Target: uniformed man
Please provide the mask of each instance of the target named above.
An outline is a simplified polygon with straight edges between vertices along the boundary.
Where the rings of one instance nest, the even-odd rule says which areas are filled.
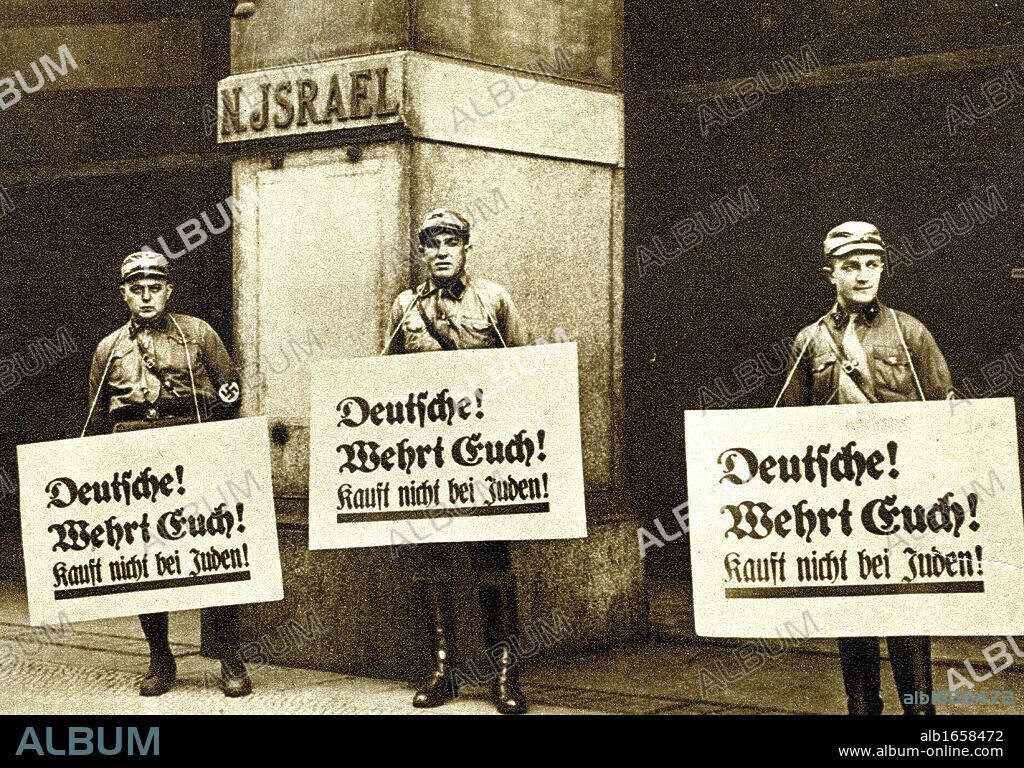
[[[219,336],[206,322],[191,316],[166,312],[166,305],[174,290],[169,280],[167,259],[153,252],[145,251],[131,254],[122,262],[120,292],[131,314],[129,322],[100,341],[92,360],[89,386],[89,415],[83,432],[118,432],[202,422],[201,412],[210,412],[213,401],[236,407],[240,392],[237,372]],[[244,696],[252,687],[238,652],[238,606],[222,606],[203,609],[203,624],[214,629],[214,652],[221,657],[221,682],[226,696]],[[174,682],[177,668],[168,643],[168,613],[164,612],[139,616],[150,650],[150,667],[140,686],[140,695],[153,696],[166,692]],[[222,417],[232,415],[221,408]]]
[[[439,209],[428,214],[419,231],[420,252],[429,275],[417,289],[403,291],[393,302],[385,353],[394,354],[463,349],[525,346],[530,340],[511,297],[502,285],[470,275],[465,268],[470,249],[470,223],[455,211]],[[525,713],[527,706],[519,687],[515,659],[508,652],[509,636],[518,630],[517,597],[507,542],[417,545],[419,571],[416,578],[424,587],[433,623],[435,671],[416,693],[412,704],[417,707],[435,707],[452,699],[459,693],[452,667],[456,602],[455,596],[470,593],[478,600],[485,643],[493,649],[503,644],[491,690],[498,712],[509,714]]]
[[[804,328],[795,339],[794,350],[799,350],[776,405],[817,405],[947,399],[954,394],[950,374],[943,356],[926,327],[914,317],[881,304],[877,299],[886,247],[877,228],[869,223],[850,221],[831,229],[824,240],[825,276],[836,288],[836,303],[820,320]],[[881,714],[879,640],[875,637],[839,638],[838,643],[849,714]],[[894,677],[902,701],[932,698],[930,639],[926,637],[888,637],[887,642]],[[905,714],[935,714],[934,704],[903,704]],[[917,691],[928,694],[926,698],[912,695]]]

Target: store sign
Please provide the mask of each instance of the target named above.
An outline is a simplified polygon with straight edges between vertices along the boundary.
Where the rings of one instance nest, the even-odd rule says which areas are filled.
[[[222,143],[382,125],[401,122],[403,71],[401,56],[360,57],[277,68],[230,77],[220,82],[218,90],[218,141]]]

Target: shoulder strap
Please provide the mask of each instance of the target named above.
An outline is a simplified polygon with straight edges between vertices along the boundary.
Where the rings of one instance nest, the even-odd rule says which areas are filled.
[[[849,357],[845,353],[840,346],[836,344],[830,333],[825,328],[824,333],[830,346],[843,370],[867,399],[870,402],[877,402],[877,398],[868,391],[863,382],[863,373]]]
[[[168,317],[180,334],[185,353],[194,403],[196,411],[197,423],[202,423],[196,390],[195,382],[190,354],[188,347],[188,341],[177,320],[168,312]]]
[[[796,370],[810,345],[818,326],[825,317],[825,315],[814,324],[815,330],[809,333],[807,340],[801,349],[799,354],[796,358],[788,374],[784,384],[776,399],[772,407],[777,407],[783,395],[791,382]]]
[[[421,297],[420,292],[414,292],[413,300],[405,310],[382,349],[379,356],[385,356],[411,310],[419,301]]]
[[[913,360],[905,340],[904,335],[897,316],[894,309],[890,307],[889,311],[894,321],[901,344],[907,356],[908,361],[917,389],[922,401],[926,400],[925,395],[914,366]]]
[[[136,348],[148,371],[160,382],[161,388],[169,393],[173,392],[169,382],[157,367],[156,361],[152,354],[144,347],[137,335],[134,340]],[[187,366],[188,366],[194,401],[198,407],[195,385],[187,339],[177,320],[168,313],[167,318],[177,329],[185,351]]]
[[[87,415],[80,437],[84,437],[92,418],[95,407],[101,395],[113,358],[118,343],[129,326],[125,325],[112,344],[98,385]]]
[[[422,320],[429,335],[440,345],[443,350],[450,351],[455,350],[457,347],[452,339],[441,334],[434,323],[428,318],[424,310],[422,302],[418,302],[417,305],[418,312]]]
[[[480,297],[478,292],[474,291],[474,294],[479,305],[483,310],[487,317],[491,325],[494,329],[503,347],[508,349],[508,346],[503,337],[491,313]]]

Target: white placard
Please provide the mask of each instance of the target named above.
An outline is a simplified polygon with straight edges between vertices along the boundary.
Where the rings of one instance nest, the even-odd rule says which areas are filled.
[[[22,530],[31,623],[79,620],[283,599],[283,591],[270,470],[270,454],[266,417],[260,417],[144,430],[18,446]]]
[[[580,431],[577,349],[574,342],[492,350],[466,350],[320,362],[312,366],[310,426],[310,549],[323,549],[465,541],[582,538],[586,535]]]
[[[910,635],[996,635],[1018,633],[1024,602],[1024,538],[1014,400],[994,399],[686,412],[685,420],[696,632],[701,636],[768,637],[809,611],[821,636]]]

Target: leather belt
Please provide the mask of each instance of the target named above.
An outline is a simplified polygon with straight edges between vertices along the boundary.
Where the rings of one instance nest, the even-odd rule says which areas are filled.
[[[170,400],[153,404],[134,404],[116,409],[110,415],[111,420],[115,422],[134,421],[157,421],[171,417],[194,416],[194,405],[189,401],[179,400],[173,401]]]
[[[151,420],[135,420],[115,422],[112,427],[112,432],[116,433],[130,431],[134,431],[143,429],[191,424],[196,423],[195,418],[186,416],[170,416]]]

